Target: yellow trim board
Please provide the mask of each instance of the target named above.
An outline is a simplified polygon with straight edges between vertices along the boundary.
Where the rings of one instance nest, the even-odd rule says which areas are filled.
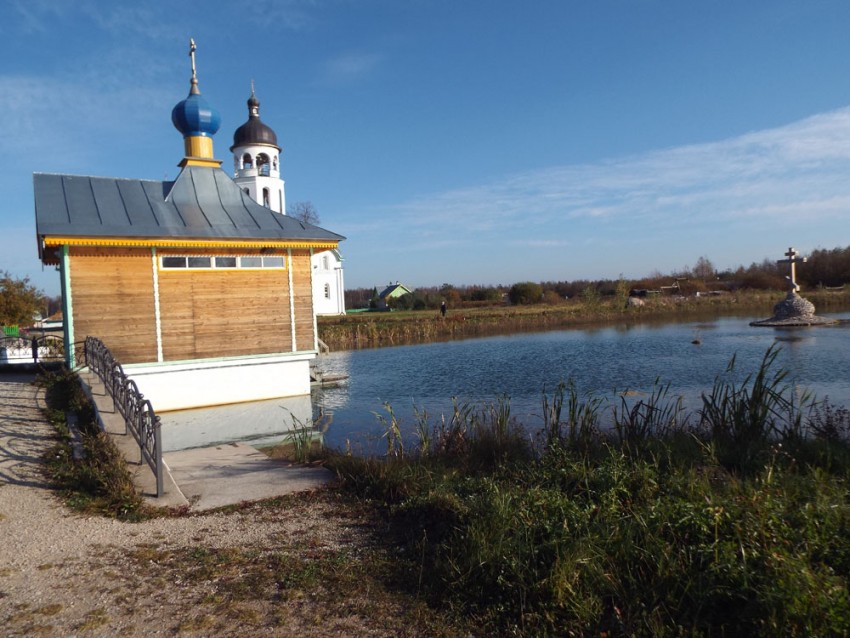
[[[182,168],[186,166],[198,166],[210,168],[218,168],[222,165],[222,160],[200,158],[187,156],[177,164]]]
[[[56,237],[43,237],[44,246],[59,246],[63,245],[80,246],[129,247],[150,247],[205,248],[244,248],[248,249],[271,248],[313,248],[332,249],[338,247],[338,242],[328,242],[301,240],[204,240],[182,239],[131,239],[109,238],[75,237]]]

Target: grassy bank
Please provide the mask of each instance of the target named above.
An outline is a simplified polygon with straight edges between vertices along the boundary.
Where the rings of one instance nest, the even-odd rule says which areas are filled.
[[[738,383],[721,374],[698,414],[688,414],[660,388],[649,398],[611,406],[566,384],[543,402],[547,423],[539,438],[532,439],[511,418],[508,400],[483,408],[457,405],[453,414],[432,423],[420,418],[416,450],[404,449],[393,418],[387,419],[387,458],[373,459],[339,456],[330,460],[349,491],[387,506],[389,519],[404,539],[408,558],[419,564],[418,586],[432,605],[476,618],[485,635],[540,636],[732,636],[837,636],[850,634],[850,442],[850,413],[834,406],[801,404],[774,365],[775,352],[768,352],[760,368]],[[602,412],[613,413],[615,428],[605,433],[598,427]]]
[[[434,342],[442,340],[581,326],[602,323],[694,318],[735,313],[746,313],[765,318],[771,316],[773,306],[785,296],[782,291],[746,291],[734,294],[682,298],[672,297],[646,298],[644,307],[626,308],[625,298],[575,298],[555,304],[539,304],[524,306],[484,306],[450,309],[444,320],[437,311],[409,311],[356,313],[341,317],[321,317],[318,322],[319,336],[333,350],[344,350],[391,345]],[[850,308],[850,292],[811,291],[805,293],[806,298],[813,302],[820,313]]]
[[[36,382],[44,388],[47,407],[44,414],[56,430],[56,442],[44,456],[48,474],[68,506],[80,512],[110,516],[126,520],[138,520],[150,514],[136,490],[124,458],[107,434],[100,430],[94,406],[86,395],[76,374],[65,370],[53,372],[43,372]],[[79,441],[75,457],[74,440]],[[78,434],[72,433],[72,424]]]
[[[698,412],[687,414],[661,383],[646,397],[624,397],[610,404],[566,382],[542,398],[543,429],[534,436],[513,419],[507,396],[488,406],[455,404],[452,413],[437,418],[418,413],[413,433],[401,432],[390,405],[384,418],[387,455],[379,459],[329,454],[325,461],[340,477],[342,489],[303,500],[330,499],[336,516],[354,516],[373,529],[369,547],[353,549],[347,544],[327,555],[282,545],[273,552],[226,551],[203,544],[185,551],[165,548],[136,552],[140,564],[164,566],[170,582],[216,583],[215,616],[225,618],[233,607],[261,600],[274,607],[308,596],[330,606],[355,608],[378,626],[393,621],[412,635],[563,636],[850,636],[850,413],[845,408],[802,401],[775,364],[776,352],[769,350],[760,366],[745,376],[720,373]],[[85,435],[88,462],[71,460],[62,416],[70,408],[85,422],[86,403],[71,374],[44,381],[62,444],[48,454],[54,475],[75,507],[131,518],[141,515],[129,503],[119,462],[95,430]],[[292,516],[297,500],[281,499],[254,506],[263,516]],[[397,608],[406,609],[404,618],[381,618]]]

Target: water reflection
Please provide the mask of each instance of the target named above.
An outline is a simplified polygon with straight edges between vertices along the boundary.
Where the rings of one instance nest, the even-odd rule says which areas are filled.
[[[294,428],[313,422],[313,406],[309,396],[294,397],[161,413],[163,448],[164,452],[221,444],[236,441],[244,441],[257,446],[272,445]]]

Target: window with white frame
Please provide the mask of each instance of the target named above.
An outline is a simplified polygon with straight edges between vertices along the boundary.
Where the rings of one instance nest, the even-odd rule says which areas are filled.
[[[274,268],[285,268],[285,260],[284,256],[266,255],[238,256],[169,256],[160,257],[160,267],[164,270],[193,269],[219,270],[236,269]]]

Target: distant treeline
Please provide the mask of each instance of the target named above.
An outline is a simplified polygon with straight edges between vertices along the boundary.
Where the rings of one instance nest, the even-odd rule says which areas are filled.
[[[437,309],[444,300],[449,307],[477,307],[509,302],[515,304],[546,303],[553,304],[577,296],[603,297],[627,294],[631,291],[657,291],[662,294],[693,295],[698,292],[752,290],[784,290],[787,286],[788,265],[769,259],[748,266],[718,271],[707,257],[702,256],[693,266],[666,274],[656,271],[645,277],[637,279],[618,279],[529,282],[522,282],[506,285],[453,285],[445,282],[442,286],[421,287],[409,294],[389,300],[388,306],[401,310]],[[816,249],[809,254],[806,263],[798,266],[796,273],[797,281],[804,290],[825,287],[839,287],[850,281],[850,246],[844,248]],[[379,292],[377,288],[358,288],[345,291],[347,309],[377,308]]]

